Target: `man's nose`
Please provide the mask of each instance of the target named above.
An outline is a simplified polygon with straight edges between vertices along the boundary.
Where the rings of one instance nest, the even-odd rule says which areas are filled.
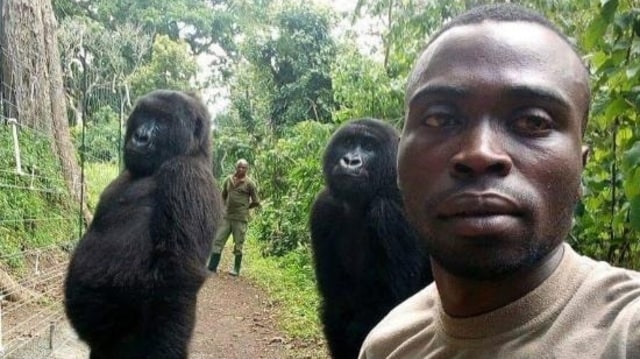
[[[468,129],[466,134],[463,135],[458,152],[452,157],[450,165],[450,171],[451,175],[457,178],[471,178],[484,175],[490,175],[505,176],[509,174],[513,165],[511,157],[505,150],[504,136],[487,121],[483,121]]]

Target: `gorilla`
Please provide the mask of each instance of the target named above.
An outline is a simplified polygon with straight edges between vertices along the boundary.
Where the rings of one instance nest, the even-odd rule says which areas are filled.
[[[398,132],[390,125],[375,119],[361,119],[348,122],[339,128],[330,140],[324,153],[323,168],[325,187],[315,199],[310,216],[311,238],[318,289],[322,299],[321,318],[331,354],[334,359],[352,359],[357,358],[360,347],[369,331],[395,306],[432,281],[429,259],[416,234],[405,219],[401,197],[397,185],[396,157],[399,138]]]
[[[196,95],[177,91],[157,90],[139,98],[127,122],[124,153],[125,170],[102,192],[92,223],[72,254],[65,282],[65,311],[80,338],[91,347],[90,358],[187,358],[190,338],[194,327],[197,294],[206,278],[206,264],[211,242],[221,214],[221,198],[212,174],[210,136],[210,114]]]

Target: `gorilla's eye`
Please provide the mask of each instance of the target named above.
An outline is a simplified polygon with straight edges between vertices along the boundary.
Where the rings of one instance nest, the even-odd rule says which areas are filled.
[[[374,139],[370,138],[365,138],[361,140],[360,146],[365,150],[370,151],[374,150],[376,146],[374,141],[376,141]]]

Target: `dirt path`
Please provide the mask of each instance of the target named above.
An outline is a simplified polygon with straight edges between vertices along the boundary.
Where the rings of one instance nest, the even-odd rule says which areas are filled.
[[[210,276],[200,292],[197,313],[197,321],[191,345],[191,359],[211,358],[230,359],[260,358],[265,359],[282,359],[287,357],[284,336],[275,329],[274,309],[262,291],[256,288],[244,277],[234,277],[223,272]]]
[[[255,286],[245,276],[234,277],[224,272],[210,276],[205,283],[198,297],[197,320],[191,344],[189,358],[196,359],[327,359],[325,354],[317,354],[323,350],[318,350],[319,344],[295,343],[290,341],[276,329],[277,325],[275,318],[276,309],[263,291]],[[5,356],[0,353],[0,358],[7,359],[84,359],[88,358],[88,349],[77,337],[69,325],[64,321],[57,323],[51,341],[46,333],[28,340],[21,348]]]

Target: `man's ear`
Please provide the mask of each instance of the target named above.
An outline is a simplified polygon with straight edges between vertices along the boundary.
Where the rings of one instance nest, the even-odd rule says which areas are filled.
[[[584,145],[582,147],[582,160],[583,168],[585,167],[589,157],[590,149],[588,146]],[[582,198],[584,191],[585,187],[582,181],[581,182],[578,191],[578,198]]]

